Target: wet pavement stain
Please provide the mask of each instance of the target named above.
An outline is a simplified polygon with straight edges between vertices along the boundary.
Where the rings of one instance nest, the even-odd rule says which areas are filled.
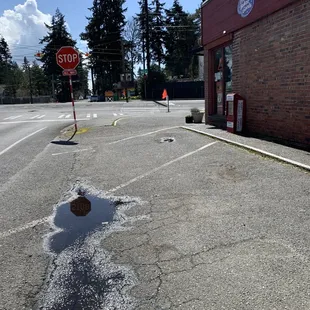
[[[58,255],[62,251],[76,242],[83,242],[88,235],[103,227],[106,224],[112,221],[116,210],[117,202],[113,202],[109,200],[86,194],[80,196],[71,202],[62,205],[57,208],[54,223],[59,228],[63,230],[53,236],[50,242],[50,250]]]

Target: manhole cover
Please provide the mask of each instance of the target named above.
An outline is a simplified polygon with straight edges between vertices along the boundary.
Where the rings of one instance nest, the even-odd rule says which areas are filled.
[[[170,143],[175,141],[175,138],[171,137],[163,137],[162,139],[161,137],[160,143],[165,143],[166,142]]]

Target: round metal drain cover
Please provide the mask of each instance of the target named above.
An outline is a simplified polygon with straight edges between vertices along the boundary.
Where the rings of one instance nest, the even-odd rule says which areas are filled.
[[[171,137],[163,137],[165,138],[161,138],[160,143],[162,143],[166,142],[170,143],[175,141],[175,138]]]

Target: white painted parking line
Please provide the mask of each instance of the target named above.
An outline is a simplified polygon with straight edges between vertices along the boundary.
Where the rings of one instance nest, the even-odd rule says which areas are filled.
[[[32,123],[49,122],[59,122],[63,121],[63,122],[67,121],[67,122],[72,120],[62,119],[56,119],[48,120],[40,119],[38,120],[34,120],[18,121],[10,121],[0,122],[1,125],[14,124],[28,123]],[[89,120],[86,118],[79,118],[81,119],[77,119],[77,121],[84,121]]]
[[[21,232],[27,229],[35,227],[35,226],[43,224],[49,221],[51,217],[46,217],[44,218],[40,218],[42,219],[35,220],[22,226],[16,227],[18,228],[11,229],[7,231],[3,232],[0,232],[0,239],[8,237],[13,234]]]
[[[69,152],[71,151],[58,153],[53,153],[52,156],[62,155],[65,154],[76,153],[88,151],[93,151],[90,149],[83,149],[74,151]]]
[[[31,119],[35,119],[39,117],[41,115],[36,115],[30,118]]]
[[[61,119],[65,117],[64,113],[63,115],[61,115],[57,118]]]
[[[97,118],[97,114],[93,114],[93,118]]]
[[[4,119],[5,120],[11,120],[13,116],[11,116]]]
[[[169,127],[162,129],[156,131],[150,132],[147,133],[134,136],[133,136],[119,140],[109,143],[109,145],[114,144],[115,144],[129,140],[137,138],[146,136],[154,134],[159,132],[168,130],[172,129],[179,128],[178,126],[173,126],[175,127]]]
[[[71,117],[72,116],[69,114],[64,117],[67,119]]]
[[[88,113],[86,117],[89,118],[92,116],[89,114]]]
[[[37,118],[37,119],[41,119],[45,117],[47,115],[42,115],[38,117]]]
[[[196,150],[179,157],[164,164],[143,174],[132,179],[127,182],[120,185],[108,191],[106,194],[109,195],[113,193],[118,190],[128,186],[129,185],[146,177],[170,165],[188,157],[209,147],[219,142],[216,141],[208,144]]]
[[[9,118],[7,119],[14,120],[18,118],[22,117],[22,115],[17,115],[19,116],[12,116]]]
[[[43,127],[45,128],[42,128],[32,133],[17,141],[2,151],[0,152],[0,156],[7,152],[8,151],[21,142],[30,137],[34,135],[47,128],[48,127]]]

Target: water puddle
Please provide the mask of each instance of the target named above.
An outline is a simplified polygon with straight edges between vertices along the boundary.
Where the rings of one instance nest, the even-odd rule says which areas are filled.
[[[130,310],[134,309],[134,302],[127,294],[125,288],[131,288],[134,284],[134,276],[132,272],[121,266],[117,266],[110,261],[110,254],[104,250],[101,243],[105,236],[110,232],[119,230],[126,217],[122,212],[137,202],[126,198],[110,200],[94,193],[77,187],[72,193],[74,199],[60,205],[56,208],[53,222],[54,232],[46,236],[46,247],[53,256],[50,272],[46,284],[38,309],[51,310],[84,310],[101,309]]]
[[[113,220],[113,217],[115,213],[117,202],[110,201],[106,199],[100,198],[79,191],[79,197],[69,203],[63,204],[57,208],[54,223],[58,228],[62,229],[62,231],[53,236],[50,242],[50,250],[58,255],[62,251],[76,242],[83,242],[88,235],[94,232]]]

